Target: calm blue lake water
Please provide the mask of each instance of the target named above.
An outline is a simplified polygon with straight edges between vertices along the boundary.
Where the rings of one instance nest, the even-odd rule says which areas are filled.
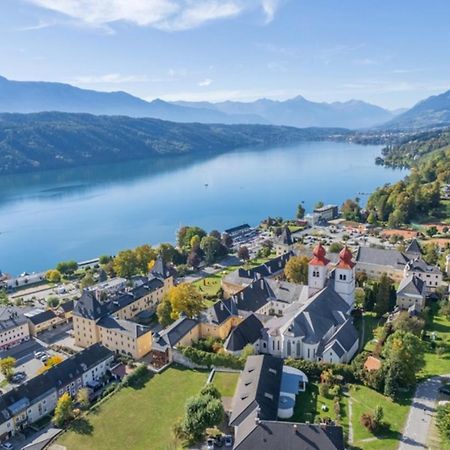
[[[394,182],[405,176],[402,172],[375,166],[374,159],[380,152],[380,146],[364,146],[328,143],[303,143],[293,147],[262,150],[239,151],[196,160],[190,157],[140,161],[40,173],[0,177],[0,269],[8,273],[17,274],[24,271],[44,270],[65,259],[84,260],[103,254],[109,254],[144,243],[173,242],[180,224],[198,225],[208,230],[215,228],[220,230],[246,222],[256,224],[266,215],[292,217],[299,202],[304,201],[308,212],[318,200],[340,204],[347,198],[357,196],[360,191],[366,193],[387,182]],[[366,201],[367,196],[360,196],[362,201]]]

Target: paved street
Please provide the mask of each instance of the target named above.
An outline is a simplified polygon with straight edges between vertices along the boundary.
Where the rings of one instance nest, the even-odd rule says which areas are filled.
[[[433,414],[435,413],[439,387],[448,375],[435,377],[426,380],[418,385],[416,391],[409,414],[404,433],[398,450],[416,450],[422,448],[427,448],[427,439],[430,425]]]

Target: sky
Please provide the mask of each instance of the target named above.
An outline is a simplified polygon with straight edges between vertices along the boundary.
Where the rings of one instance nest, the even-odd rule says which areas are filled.
[[[66,82],[84,88],[106,91],[125,91],[148,100],[159,98],[167,100],[212,101],[238,100],[249,101],[262,97],[282,100],[300,95],[314,101],[342,101],[360,99],[391,109],[409,107],[424,98],[450,89],[450,29],[448,22],[450,15],[450,0],[128,0],[0,0],[0,74],[10,79]]]

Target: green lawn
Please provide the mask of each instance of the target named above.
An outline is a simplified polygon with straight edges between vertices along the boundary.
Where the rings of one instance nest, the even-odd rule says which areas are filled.
[[[223,397],[233,397],[235,390],[239,377],[240,373],[236,372],[237,373],[231,372],[215,372],[212,382],[218,389]]]
[[[334,404],[333,406],[333,398],[322,397],[319,392],[318,383],[308,383],[305,392],[297,394],[293,417],[288,420],[292,421],[303,422],[307,421],[314,423],[316,417],[330,417],[335,420]],[[341,424],[346,434],[348,433],[348,407],[347,398],[343,395],[340,404],[341,408],[340,412],[341,418]],[[321,410],[323,405],[327,407],[326,411]]]
[[[134,450],[165,450],[177,448],[171,430],[175,421],[183,415],[185,402],[190,397],[197,394],[204,385],[207,378],[208,373],[172,367],[162,373],[155,376],[146,383],[142,389],[124,388],[102,404],[93,412],[87,415],[85,419],[77,425],[78,432],[72,430],[65,433],[58,439],[57,444],[66,446],[68,450],[121,450],[125,449]]]
[[[425,367],[419,374],[419,378],[426,378],[435,375],[450,374],[450,321],[443,316],[436,315],[431,326],[427,329],[429,336],[433,331],[436,336],[436,344],[446,348],[446,352],[440,356],[436,354],[435,350],[432,349],[430,343],[426,342],[427,349],[425,355]]]
[[[376,342],[374,340],[374,330],[378,327],[380,323],[380,319],[377,318],[375,313],[371,312],[367,312],[363,314],[364,327],[365,331],[363,341],[363,349],[367,351],[374,351]]]
[[[358,385],[352,385],[349,392],[351,397],[352,405],[353,447],[358,449],[369,450],[395,450],[398,446],[400,437],[408,415],[411,400],[407,397],[395,404],[393,401],[379,393],[367,387]],[[363,413],[368,412],[374,412],[376,405],[382,406],[384,410],[384,420],[388,426],[375,435],[377,439],[373,440],[374,435],[365,429],[360,423],[360,418]]]
[[[213,296],[217,296],[221,286],[221,281],[224,276],[236,270],[242,266],[236,265],[227,267],[214,274],[209,275],[206,277],[193,283],[200,291],[204,295]],[[273,255],[268,258],[256,258],[250,261],[246,264],[241,267],[252,268],[262,264],[274,257]],[[205,302],[207,306],[210,306],[216,301],[212,300],[206,300]]]

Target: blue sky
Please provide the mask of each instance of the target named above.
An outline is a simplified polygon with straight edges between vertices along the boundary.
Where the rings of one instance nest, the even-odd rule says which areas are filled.
[[[408,107],[423,98],[450,89],[450,28],[448,24],[450,4],[447,0],[112,0],[0,0],[0,74],[10,79],[60,81],[97,90],[123,90],[150,100],[157,97],[170,100],[251,100],[261,97],[284,99],[298,95],[317,101],[361,99],[390,108]]]

